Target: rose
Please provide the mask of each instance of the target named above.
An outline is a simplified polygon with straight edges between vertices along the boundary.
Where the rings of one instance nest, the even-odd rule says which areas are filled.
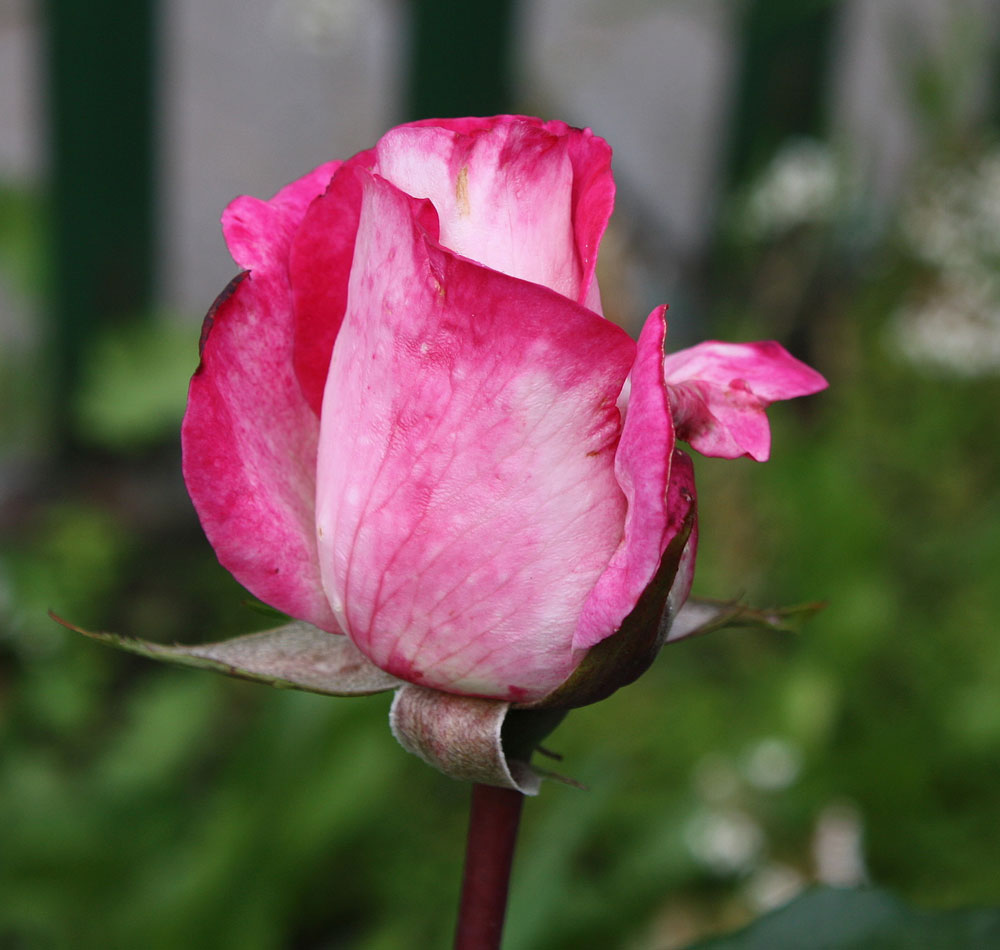
[[[226,208],[222,228],[241,273],[205,318],[200,365],[192,381],[183,431],[184,476],[203,526],[223,565],[259,599],[333,634],[346,634],[373,663],[401,679],[449,692],[531,703],[562,685],[596,644],[612,642],[631,614],[669,615],[688,596],[694,557],[694,486],[690,459],[674,445],[678,437],[708,455],[768,457],[769,435],[764,408],[772,401],[817,391],[826,382],[776,344],[705,344],[664,357],[664,307],[651,313],[637,343],[602,316],[594,271],[598,247],[614,202],[609,147],[591,132],[522,116],[418,122],[393,129],[371,150],[318,168],[265,201],[243,196]],[[660,571],[673,542],[670,571]]]

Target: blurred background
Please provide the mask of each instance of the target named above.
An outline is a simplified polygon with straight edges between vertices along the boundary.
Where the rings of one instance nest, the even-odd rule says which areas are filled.
[[[773,460],[698,463],[702,539],[695,593],[768,605],[824,600],[830,605],[797,635],[735,631],[670,646],[640,682],[568,718],[548,742],[588,792],[551,783],[526,808],[505,947],[667,950],[743,923],[815,883],[885,886],[923,908],[1000,903],[1000,584],[1000,7],[986,0],[483,0],[0,0],[0,946],[7,948],[397,948],[447,946],[459,883],[468,791],[405,754],[387,732],[387,696],[345,701],[277,691],[115,654],[55,626],[47,608],[84,625],[168,641],[211,640],[270,625],[214,559],[183,490],[177,435],[202,315],[236,270],[223,246],[217,217],[237,193],[268,196],[318,163],[368,147],[393,123],[423,116],[521,111],[590,126],[613,144],[619,197],[600,272],[606,312],[632,331],[655,304],[670,301],[672,346],[707,338],[778,339],[829,377],[829,393],[773,409]]]

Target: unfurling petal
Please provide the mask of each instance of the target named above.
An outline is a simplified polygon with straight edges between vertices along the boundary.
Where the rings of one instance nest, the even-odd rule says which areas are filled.
[[[772,402],[812,394],[826,387],[826,380],[817,372],[793,357],[777,342],[733,344],[711,341],[668,355],[664,361],[664,369],[677,436],[706,456],[725,458],[748,456],[758,461],[766,461],[770,451],[770,432],[765,410]]]
[[[670,540],[668,500],[674,437],[663,374],[663,348],[666,331],[665,308],[660,307],[650,315],[639,339],[634,366],[630,375],[630,393],[626,418],[615,458],[615,474],[627,501],[622,540],[587,600],[574,636],[574,647],[586,649],[617,631],[655,575],[662,555]]]

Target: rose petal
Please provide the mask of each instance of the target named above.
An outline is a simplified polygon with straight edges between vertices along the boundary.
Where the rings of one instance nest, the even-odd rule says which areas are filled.
[[[415,124],[391,130],[377,145],[377,171],[405,192],[432,200],[441,220],[440,242],[454,252],[506,274],[540,283],[600,312],[600,301],[594,276],[598,247],[613,206],[614,189],[608,145],[589,131],[517,116],[503,116],[490,120],[465,120]]]
[[[405,680],[445,690],[515,700],[543,695],[564,679],[577,662],[570,644],[582,604],[620,539],[626,501],[614,477],[614,455],[621,424],[615,401],[633,360],[634,344],[619,328],[544,288],[485,269],[432,244],[414,219],[413,201],[382,179],[370,178],[366,185],[346,315],[334,352],[325,397],[320,440],[317,515],[323,583],[343,627],[374,663]]]
[[[235,260],[251,271],[236,287],[221,297],[206,320],[201,364],[192,379],[182,432],[183,470],[188,489],[205,531],[222,564],[257,597],[284,612],[327,630],[339,631],[322,589],[315,544],[315,462],[319,423],[305,401],[292,370],[292,304],[286,265],[291,238],[311,198],[324,188],[332,166],[324,166],[280,192],[269,202],[242,197],[229,206],[224,216],[224,228]]]
[[[310,202],[325,189],[341,163],[336,161],[322,164],[306,175],[283,188],[268,201],[249,196],[240,196],[229,204],[222,214],[222,227],[228,249],[236,262],[241,268],[252,271],[258,268],[270,271],[278,262],[283,269],[288,256],[289,236],[302,219]]]
[[[361,186],[354,169],[358,167],[370,167],[375,154],[370,150],[358,154],[339,167],[325,191],[308,208],[295,235],[289,254],[289,271],[293,295],[294,315],[293,365],[307,402],[319,416],[332,348],[343,317],[361,198]]]
[[[669,631],[674,619],[687,600],[693,584],[699,533],[698,525],[694,466],[689,455],[676,447],[673,452],[670,483],[668,491],[667,505],[670,521],[666,532],[671,539],[676,536],[681,525],[681,516],[691,507],[693,520],[667,600],[661,622],[661,635],[666,643],[669,639]]]
[[[663,362],[677,436],[706,456],[728,458],[746,456],[766,462],[770,449],[770,430],[764,409],[772,402],[813,393],[826,387],[826,381],[820,374],[793,357],[777,342],[734,344],[711,341],[668,355]]]
[[[665,533],[670,539],[651,580],[617,630],[585,651],[581,661],[570,676],[551,693],[529,705],[534,709],[569,709],[601,701],[642,675],[655,659],[667,638],[671,624],[680,604],[689,592],[696,548],[696,502],[692,467],[689,456],[675,448],[670,468],[671,476],[666,505],[669,521]]]
[[[572,131],[576,133],[569,137],[569,156],[574,169],[574,229],[577,253],[582,271],[580,289],[576,299],[596,312],[602,313],[596,270],[600,244],[614,208],[615,185],[611,167],[612,150],[605,140],[585,129]]]
[[[655,575],[663,552],[669,542],[667,497],[674,443],[674,436],[663,373],[663,347],[666,331],[665,306],[652,311],[641,333],[630,378],[630,394],[622,434],[615,457],[615,475],[628,503],[622,540],[587,600],[574,635],[574,647],[587,649],[617,631]]]

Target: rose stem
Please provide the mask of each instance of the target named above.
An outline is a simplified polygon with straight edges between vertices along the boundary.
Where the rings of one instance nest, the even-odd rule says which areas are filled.
[[[462,891],[454,946],[455,950],[499,950],[506,909],[510,875],[518,827],[524,796],[519,791],[476,783],[472,788],[470,816]]]

